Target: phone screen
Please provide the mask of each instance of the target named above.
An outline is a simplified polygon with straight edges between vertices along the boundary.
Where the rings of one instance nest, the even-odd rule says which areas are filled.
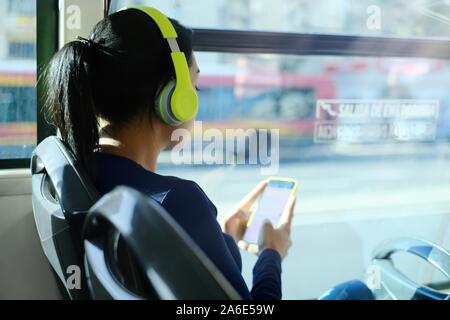
[[[290,181],[274,180],[270,180],[261,197],[256,211],[253,216],[249,226],[248,226],[243,238],[245,242],[256,244],[258,240],[259,233],[265,220],[269,220],[275,228],[277,226],[294,187],[295,187],[295,183]]]

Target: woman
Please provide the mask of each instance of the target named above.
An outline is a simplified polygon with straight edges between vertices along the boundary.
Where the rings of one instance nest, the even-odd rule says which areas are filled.
[[[281,228],[275,229],[269,224],[265,225],[260,250],[241,241],[248,217],[248,211],[265,187],[264,182],[256,187],[236,208],[223,223],[223,232],[217,220],[217,209],[198,185],[191,181],[156,174],[157,159],[161,151],[174,146],[170,139],[174,130],[181,128],[166,124],[155,114],[154,102],[160,91],[168,81],[176,77],[167,41],[163,39],[159,28],[149,16],[140,10],[128,9],[111,15],[96,25],[90,39],[71,42],[58,52],[49,64],[46,77],[47,93],[47,118],[59,129],[62,139],[66,141],[96,183],[101,194],[105,194],[119,185],[127,185],[148,195],[160,203],[186,231],[224,275],[244,299],[281,299],[281,261],[286,255],[291,244],[290,228],[295,201],[291,200]],[[195,87],[200,72],[192,48],[192,32],[173,20],[171,20],[178,34],[178,44],[188,60],[191,82]],[[236,241],[244,249],[260,255],[253,269],[253,289],[249,291],[241,274],[242,262]],[[182,128],[190,128],[192,122],[181,124]],[[99,123],[106,124],[103,129],[99,131]]]

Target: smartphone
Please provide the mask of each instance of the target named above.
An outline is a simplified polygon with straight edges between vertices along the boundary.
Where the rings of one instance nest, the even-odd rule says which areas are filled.
[[[295,195],[297,190],[298,183],[295,179],[272,177],[274,178],[269,178],[268,183],[259,200],[257,207],[251,215],[247,224],[247,228],[244,234],[243,240],[250,244],[257,244],[260,231],[263,226],[263,223],[268,219],[274,227],[278,226],[281,217],[291,196]]]

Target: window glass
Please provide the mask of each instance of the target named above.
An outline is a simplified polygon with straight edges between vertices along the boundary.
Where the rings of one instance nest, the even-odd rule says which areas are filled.
[[[248,147],[241,149],[227,144],[226,129],[279,130],[279,169],[275,175],[299,179],[298,201],[292,236],[294,245],[284,264],[284,292],[286,298],[292,299],[317,297],[332,285],[354,278],[363,279],[365,268],[370,262],[374,249],[386,240],[401,237],[421,237],[450,248],[450,234],[447,227],[450,220],[450,170],[450,95],[446,84],[450,75],[450,63],[446,61],[420,59],[366,58],[227,54],[221,53],[197,53],[197,59],[202,73],[199,80],[200,100],[199,124],[194,129],[196,135],[203,135],[203,151],[209,143],[205,137],[212,128],[223,133],[225,152],[233,152],[235,157],[243,156],[243,163],[228,164],[226,155],[222,158],[225,165],[210,165],[205,159],[197,165],[195,161],[195,147],[192,143],[193,158],[180,165],[174,165],[172,151],[161,156],[160,172],[197,181],[206,191],[218,208],[220,218],[263,178],[260,166],[252,166],[248,159],[250,152]],[[424,263],[420,268],[407,257],[400,257],[397,263],[412,278],[423,283],[445,280],[437,273],[432,273]],[[243,252],[247,281],[251,285],[251,271],[255,258]]]
[[[447,85],[450,79],[450,65],[448,61],[427,59],[318,56],[287,56],[271,54],[241,54],[196,52],[201,72],[199,83],[200,109],[186,157],[176,155],[174,151],[162,153],[158,173],[195,180],[206,192],[218,208],[220,219],[261,180],[269,175],[294,178],[300,182],[292,234],[294,244],[283,266],[283,293],[285,299],[308,299],[318,297],[333,285],[353,279],[366,279],[366,272],[375,249],[385,241],[401,237],[419,237],[450,248],[450,202],[448,198],[450,187],[450,96]],[[415,37],[446,37],[449,31],[446,22],[447,3],[443,1],[391,1],[288,1],[282,3],[278,1],[121,1],[113,1],[112,11],[127,5],[154,5],[181,22],[193,27],[301,32],[328,34]],[[396,266],[419,283],[439,283],[445,279],[437,272],[405,255],[395,256]],[[369,5],[381,8],[381,29],[367,27]],[[243,252],[244,276],[250,288],[255,257]],[[252,151],[256,145],[256,161]]]
[[[148,5],[157,7],[169,15],[192,27],[203,28],[306,33],[353,35],[408,37],[450,37],[450,2],[443,0],[318,0],[219,0],[175,1],[153,0],[112,0],[112,11],[131,5]]]
[[[36,67],[36,0],[12,1],[0,0],[0,159],[15,159],[28,158],[36,144]]]

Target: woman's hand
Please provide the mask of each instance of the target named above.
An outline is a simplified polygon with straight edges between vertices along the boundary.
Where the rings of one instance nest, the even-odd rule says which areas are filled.
[[[222,230],[227,233],[231,235],[242,249],[246,249],[246,246],[242,243],[242,239],[245,232],[250,214],[251,207],[265,189],[267,185],[267,181],[263,181],[254,188],[248,195],[244,197],[238,205],[233,209],[231,213],[226,216],[222,222]]]
[[[250,244],[244,241],[243,238],[250,215],[250,211],[252,206],[265,189],[267,185],[267,181],[263,181],[249,193],[223,221],[222,226],[223,231],[231,235],[238,243],[238,247],[255,255],[264,249],[272,249],[277,251],[283,259],[285,258],[292,243],[290,236],[291,232],[291,227],[296,201],[296,197],[291,197],[281,218],[279,226],[275,229],[270,222],[264,224],[259,237],[259,244]]]

